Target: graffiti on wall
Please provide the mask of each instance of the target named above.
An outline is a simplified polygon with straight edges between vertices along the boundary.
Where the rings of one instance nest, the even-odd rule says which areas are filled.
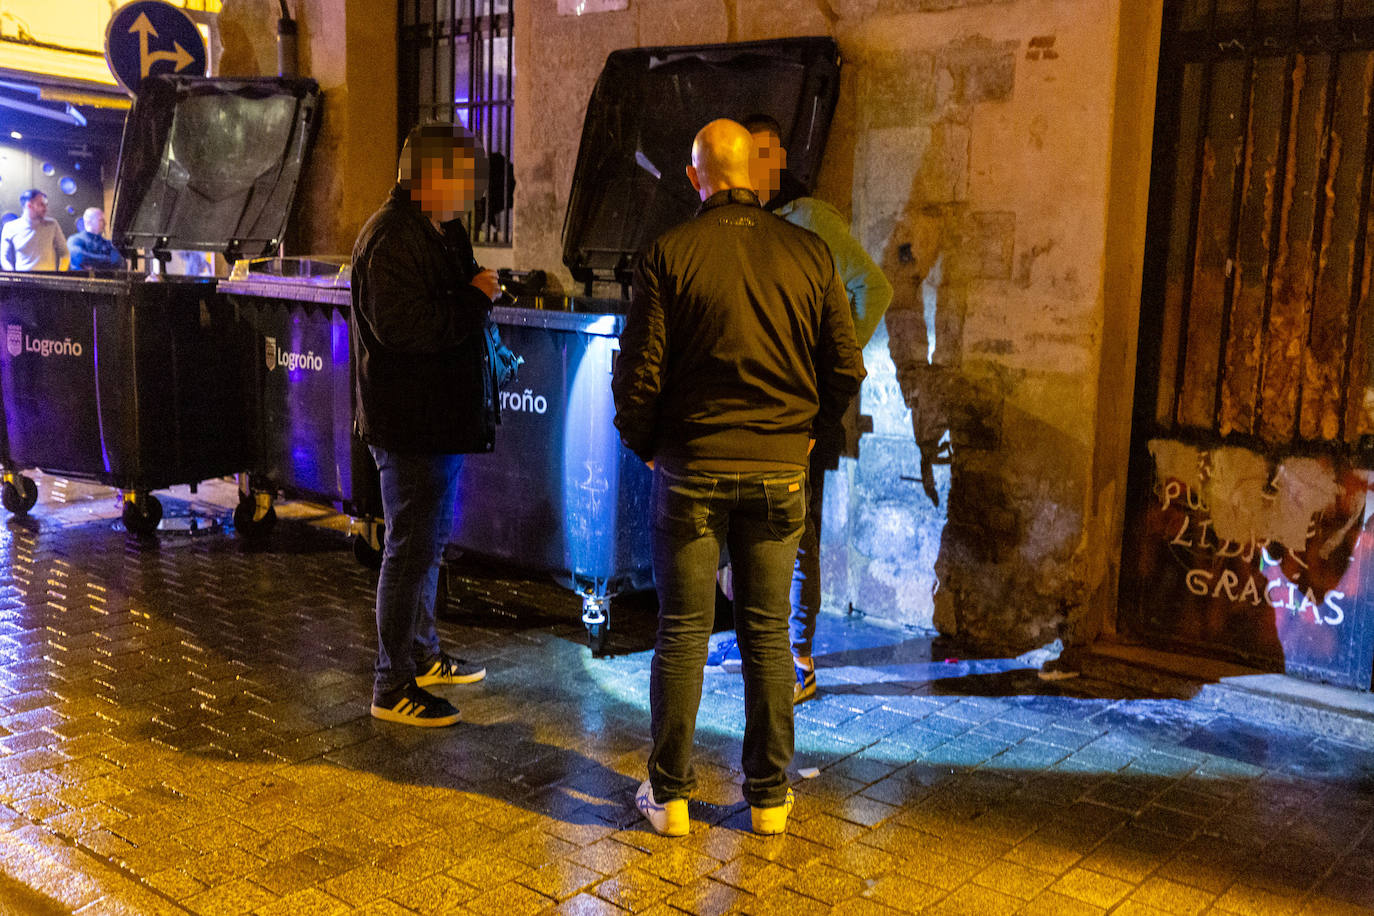
[[[1339,457],[1289,457],[1278,460],[1240,447],[1202,448],[1159,438],[1149,444],[1155,471],[1151,503],[1145,514],[1145,536],[1140,557],[1141,614],[1132,618],[1142,639],[1197,648],[1255,666],[1299,673],[1353,686],[1369,687],[1374,629],[1371,625],[1369,572],[1374,561],[1374,500],[1369,499],[1374,473]]]

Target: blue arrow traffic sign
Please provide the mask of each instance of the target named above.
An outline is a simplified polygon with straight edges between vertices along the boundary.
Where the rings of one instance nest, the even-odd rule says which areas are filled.
[[[116,11],[107,25],[105,46],[107,63],[119,84],[131,95],[135,95],[141,80],[150,75],[167,73],[202,76],[206,74],[208,59],[204,40],[195,23],[182,9],[160,0],[135,0]]]

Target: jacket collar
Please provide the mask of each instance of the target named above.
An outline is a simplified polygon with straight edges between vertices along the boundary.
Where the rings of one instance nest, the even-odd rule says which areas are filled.
[[[731,204],[740,204],[757,207],[761,206],[757,195],[751,190],[739,188],[732,188],[719,191],[703,201],[698,210],[698,214],[721,206]]]
[[[398,182],[391,190],[389,197],[390,201],[399,206],[412,211],[423,218],[423,215],[419,210],[418,206],[412,200],[407,190]]]
[[[389,196],[389,202],[415,220],[422,224],[437,237],[442,238],[440,231],[436,228],[429,218],[411,198],[408,191],[398,182],[392,189]]]

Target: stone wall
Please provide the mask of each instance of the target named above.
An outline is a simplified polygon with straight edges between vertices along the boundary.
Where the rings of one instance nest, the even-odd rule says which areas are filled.
[[[1159,23],[1157,4],[1102,0],[622,0],[588,7],[625,6],[609,12],[559,15],[560,0],[516,2],[515,247],[482,255],[484,262],[548,270],[572,288],[561,262],[561,232],[587,99],[607,55],[618,48],[828,34],[838,39],[844,59],[840,99],[817,193],[851,214],[853,228],[897,288],[893,307],[865,354],[870,375],[861,396],[863,434],[855,454],[827,477],[824,561],[826,605],[962,635],[988,647],[1023,648],[1060,636],[1079,641],[1110,624],[1119,557]],[[300,23],[301,71],[325,87],[325,119],[286,245],[291,253],[344,252],[394,176],[395,0],[303,0],[291,6]],[[223,75],[274,73],[275,1],[227,0],[221,19]],[[920,441],[930,456],[938,506],[924,495]]]
[[[629,0],[622,11],[559,16],[558,0],[523,0],[516,11],[516,263],[562,275],[560,234],[587,99],[607,53],[635,45],[707,43],[813,34],[834,35],[844,56],[841,95],[817,194],[850,211],[855,231],[897,288],[892,310],[865,353],[870,373],[860,404],[871,430],[827,482],[824,558],[827,605],[960,634],[989,647],[1019,648],[1096,631],[1114,595],[1147,181],[1159,12],[1119,0]],[[938,507],[922,492],[919,439],[933,457]],[[953,464],[938,464],[943,439]]]
[[[298,75],[315,79],[323,90],[324,106],[310,161],[304,172],[282,252],[289,255],[348,254],[365,219],[381,204],[396,175],[396,0],[289,0],[288,6],[298,25]],[[223,76],[273,76],[277,74],[276,26],[280,11],[278,0],[225,0],[219,19],[223,48],[219,72]]]

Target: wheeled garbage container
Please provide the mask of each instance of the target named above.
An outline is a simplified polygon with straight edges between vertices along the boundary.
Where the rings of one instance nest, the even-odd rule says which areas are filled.
[[[170,277],[154,283],[126,273],[103,276],[0,273],[0,321],[7,342],[0,360],[0,397],[4,422],[0,426],[0,457],[6,473],[4,503],[11,512],[27,512],[38,495],[31,480],[14,472],[31,467],[124,489],[124,522],[132,532],[149,532],[158,525],[162,508],[149,491],[235,472],[250,463],[250,396],[244,355],[252,345],[251,331],[215,291],[215,281]]]
[[[545,570],[583,597],[583,616],[593,648],[599,648],[606,636],[608,600],[618,592],[643,589],[653,584],[648,536],[650,475],[647,467],[621,444],[615,426],[610,380],[624,315],[607,312],[552,311],[500,306],[492,314],[505,344],[525,359],[515,384],[501,392],[496,447],[492,453],[468,455],[461,470],[452,542],[462,550]],[[576,301],[581,308],[616,307],[618,301]]]
[[[36,487],[17,472],[31,467],[114,486],[124,491],[124,521],[131,531],[146,533],[156,528],[162,509],[149,491],[243,471],[253,455],[251,361],[255,337],[237,308],[218,292],[214,278],[174,278],[155,272],[0,273],[0,319],[7,341],[0,358],[0,464],[4,472],[4,503],[11,511],[26,512],[36,500]],[[161,265],[173,250],[216,251],[231,259],[273,252],[279,245],[319,107],[319,87],[311,80],[248,79],[236,80],[162,76],[144,80],[126,122],[118,169],[112,239],[126,255],[145,250]]]
[[[237,532],[249,536],[269,529],[276,517],[271,501],[278,494],[331,504],[368,524],[382,516],[376,466],[364,446],[353,433],[353,389],[350,359],[350,326],[351,310],[348,263],[344,258],[272,258],[238,262],[232,276],[218,287],[252,327],[257,337],[251,360],[256,392],[255,458],[250,467],[250,485],[234,515]],[[354,546],[360,551],[374,551],[376,536],[360,535]],[[367,563],[376,558],[359,556]]]
[[[794,174],[808,187],[815,179],[838,92],[839,50],[830,38],[800,38],[734,44],[626,49],[610,54],[589,102],[564,227],[564,262],[587,296],[517,296],[514,306],[492,310],[503,341],[526,360],[514,385],[502,393],[495,452],[467,457],[461,473],[452,542],[466,552],[497,557],[549,572],[583,597],[583,618],[592,647],[599,650],[606,636],[610,596],[651,585],[650,525],[650,472],[619,440],[610,385],[636,254],[662,232],[693,216],[700,202],[685,175],[694,134],[711,119],[765,113],[780,121]],[[597,284],[620,286],[620,299],[594,299]]]
[[[839,88],[839,51],[833,39],[820,37],[699,46],[634,48],[610,54],[588,105],[564,228],[563,262],[585,289],[586,297],[517,296],[515,306],[492,311],[505,343],[526,360],[514,385],[502,394],[495,452],[467,457],[461,475],[453,542],[464,551],[495,556],[549,572],[583,596],[583,618],[593,650],[601,648],[607,632],[609,598],[618,592],[648,587],[652,582],[650,543],[650,471],[618,441],[610,384],[636,256],[658,235],[693,216],[701,202],[685,174],[695,133],[713,118],[767,114],[780,122],[794,175],[809,188],[817,174]],[[620,289],[619,299],[593,298],[598,286]]]

